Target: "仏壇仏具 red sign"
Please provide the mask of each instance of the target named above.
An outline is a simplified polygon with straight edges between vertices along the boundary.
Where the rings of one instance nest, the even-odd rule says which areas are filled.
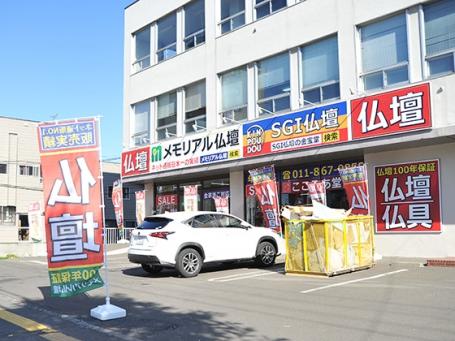
[[[49,273],[52,296],[67,297],[100,287],[104,285],[98,271],[104,260],[102,231],[104,226],[101,205],[101,183],[99,158],[98,119],[84,119],[53,123],[43,123],[38,125],[38,132],[43,180],[43,186],[45,210],[45,224],[48,260]]]
[[[440,192],[439,167],[439,160],[432,160],[428,161],[419,161],[380,166],[375,167],[376,214],[376,225],[377,233],[429,233],[441,231]]]
[[[430,88],[428,83],[418,85],[395,90],[361,98],[355,99],[351,101],[351,118],[352,140],[381,136],[429,128],[432,126],[431,117]]]

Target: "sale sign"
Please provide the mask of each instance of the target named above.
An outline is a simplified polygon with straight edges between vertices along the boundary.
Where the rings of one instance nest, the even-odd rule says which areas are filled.
[[[349,204],[352,210],[352,214],[357,215],[369,215],[370,211],[369,206],[368,185],[367,178],[366,165],[361,165],[359,166],[339,168],[338,171],[341,177],[343,184],[344,189],[345,189]]]
[[[144,147],[132,150],[122,152],[121,159],[121,173],[122,177],[137,176],[137,175],[146,174],[150,172],[150,146],[146,146],[148,147]]]
[[[45,209],[45,224],[48,260],[49,273],[52,296],[67,297],[100,287],[104,285],[98,271],[103,262],[103,242],[102,231],[104,226],[101,202],[101,180],[99,157],[98,119],[84,119],[53,123],[43,123],[38,125],[38,137],[40,149]]]
[[[281,222],[279,216],[279,210],[278,193],[274,166],[272,165],[250,170],[249,172],[251,176],[257,199],[262,210],[266,227],[270,228],[281,234]]]
[[[428,83],[418,85],[369,96],[357,99],[351,101],[351,114],[352,136],[353,140],[387,135],[428,128],[432,127],[431,116],[430,88]]]
[[[439,160],[431,160],[429,161],[419,161],[380,166],[375,166],[376,223],[377,233],[432,233],[441,231],[440,179],[439,176]]]
[[[176,194],[160,194],[156,195],[156,211],[161,214],[161,213],[170,212],[176,212],[178,209],[178,195]]]
[[[117,225],[119,229],[123,229],[124,225],[123,216],[123,193],[122,184],[121,180],[117,180],[113,183],[112,196],[112,201],[113,203],[116,220]]]

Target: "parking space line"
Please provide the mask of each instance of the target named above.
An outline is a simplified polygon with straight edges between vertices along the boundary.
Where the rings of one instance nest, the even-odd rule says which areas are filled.
[[[226,282],[240,280],[252,278],[256,277],[265,276],[271,275],[279,273],[284,273],[284,270],[281,270],[277,271],[271,271],[273,272],[267,271],[259,271],[247,273],[236,274],[228,276],[220,277],[216,278],[212,278],[207,281],[212,282]]]
[[[29,332],[41,331],[46,332],[55,332],[53,329],[45,325],[24,317],[10,312],[5,310],[0,309],[0,318],[12,324],[16,325]]]
[[[399,273],[408,271],[408,269],[402,269],[394,271],[385,273],[373,276],[342,282],[333,284],[306,290],[299,292],[304,294],[313,292],[326,289],[345,285],[360,282],[369,280],[383,277],[393,275]]]

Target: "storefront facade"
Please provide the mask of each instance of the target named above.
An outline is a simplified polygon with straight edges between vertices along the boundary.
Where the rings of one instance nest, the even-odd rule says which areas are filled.
[[[156,6],[142,0],[126,10],[125,45],[125,104],[124,150],[122,154],[122,181],[144,184],[146,192],[146,214],[185,209],[185,189],[191,189],[199,210],[213,210],[229,212],[257,225],[263,225],[262,217],[249,176],[249,170],[266,165],[275,165],[280,205],[307,205],[311,203],[308,193],[307,181],[324,180],[328,207],[349,208],[348,199],[338,172],[339,168],[366,164],[370,210],[376,222],[375,244],[377,253],[386,256],[419,257],[440,257],[455,256],[455,211],[450,208],[455,199],[455,100],[455,75],[452,68],[438,74],[432,58],[428,53],[427,35],[438,28],[429,20],[435,16],[440,19],[455,9],[449,1],[403,1],[381,5],[372,13],[373,0],[338,7],[336,1],[328,0],[324,7],[334,10],[324,12],[313,31],[302,31],[301,22],[313,22],[312,15],[320,6],[317,1],[288,1],[287,7],[259,21],[245,0],[245,25],[228,34],[218,32],[212,18],[219,19],[220,1],[205,2],[205,43],[186,51],[179,43],[178,31],[176,55],[169,60],[152,62],[152,67],[131,73],[134,58],[129,56],[134,47],[129,37],[150,21],[153,32],[156,19],[159,33],[160,19],[142,14]],[[381,25],[392,20],[398,28],[395,36],[406,39],[407,54],[391,68],[368,73],[368,63],[363,54],[377,44],[369,38],[381,34]],[[319,97],[305,87],[307,55],[318,57],[334,40],[338,42],[337,79],[316,87]],[[155,12],[163,14],[176,9],[177,19],[185,15],[189,1],[170,1],[166,8],[157,7]],[[147,102],[147,131],[141,131],[137,126],[146,117],[137,108]],[[289,66],[262,74],[278,65],[283,67],[283,52],[289,57]],[[235,108],[226,110],[226,97],[240,101]],[[392,84],[394,77],[401,77],[404,64],[407,72],[406,79]],[[383,84],[370,88],[374,77],[380,74]],[[205,92],[193,95],[204,79]],[[273,30],[282,26],[286,39]],[[186,69],[177,77],[172,76],[175,69]],[[454,53],[450,48],[445,53],[455,61]],[[270,64],[270,55],[281,54]],[[164,81],[158,85],[152,81],[159,77]],[[325,43],[313,47],[313,41]],[[273,94],[282,85],[281,93]]]

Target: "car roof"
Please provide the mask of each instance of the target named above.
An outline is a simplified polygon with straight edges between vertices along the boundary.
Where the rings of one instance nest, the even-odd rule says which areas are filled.
[[[195,211],[187,212],[181,211],[179,212],[168,212],[163,214],[159,214],[147,217],[147,218],[156,217],[168,218],[173,220],[180,221],[184,221],[189,219],[195,216],[203,214],[226,214],[221,212],[205,211]]]

